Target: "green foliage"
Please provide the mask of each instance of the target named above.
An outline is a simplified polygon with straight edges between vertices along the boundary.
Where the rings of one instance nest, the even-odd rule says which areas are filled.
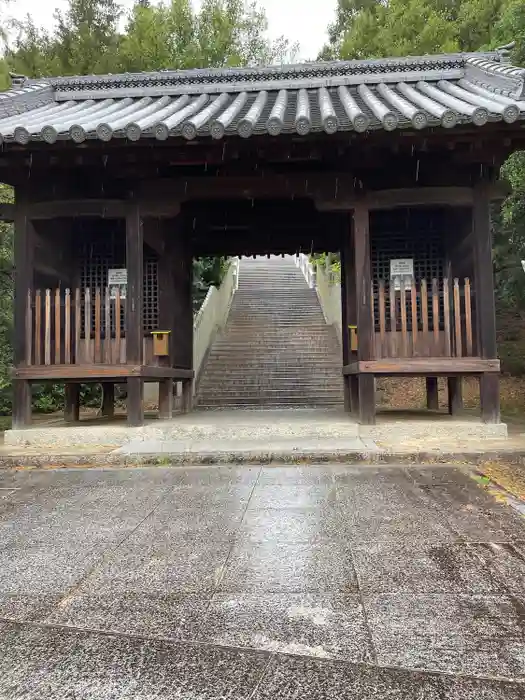
[[[421,55],[428,53],[463,51],[473,51],[502,45],[514,40],[517,44],[513,59],[518,62],[525,56],[525,5],[522,0],[388,0],[339,0],[335,21],[329,28],[329,43],[322,51],[322,58],[339,57],[349,59],[388,56]]]

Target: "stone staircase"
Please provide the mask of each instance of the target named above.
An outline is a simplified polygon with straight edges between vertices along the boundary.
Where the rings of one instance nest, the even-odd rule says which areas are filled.
[[[273,258],[241,259],[239,275],[239,288],[235,295],[226,327],[213,344],[198,388],[197,407],[206,409],[244,407],[249,408],[340,407],[343,403],[343,385],[341,373],[341,351],[335,330],[325,322],[315,290],[309,288],[301,272],[295,265],[293,257]]]

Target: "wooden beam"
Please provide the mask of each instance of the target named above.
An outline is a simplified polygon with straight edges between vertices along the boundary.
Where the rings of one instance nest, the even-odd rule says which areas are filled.
[[[371,210],[388,209],[399,207],[426,206],[472,206],[474,201],[474,189],[469,187],[417,187],[370,191],[366,195],[367,206]],[[327,200],[315,200],[316,208],[320,211],[342,211],[354,209],[359,201],[358,195],[351,195]],[[489,200],[501,200],[509,193],[505,183],[494,183],[486,187]]]
[[[51,199],[47,201],[38,201],[27,203],[25,210],[29,218],[33,220],[42,220],[60,218],[99,217],[100,218],[125,218],[129,208],[129,202],[125,200],[111,199]],[[169,200],[163,201],[157,200],[141,204],[141,214],[143,218],[159,218],[176,216],[180,211],[180,203]],[[0,205],[0,220],[15,220],[17,204],[13,205]]]
[[[374,361],[362,361],[343,367],[343,374],[357,374],[361,373],[380,374],[393,376],[397,375],[430,376],[449,376],[467,374],[500,373],[500,361],[495,359],[490,360],[479,358],[408,358],[406,359],[385,359]]]
[[[84,383],[102,381],[106,382],[123,380],[129,377],[137,377],[150,380],[170,378],[181,381],[185,379],[193,379],[194,371],[187,368],[132,365],[80,364],[70,365],[41,365],[29,367],[16,367],[11,370],[11,376],[15,379],[19,379],[35,381],[71,381],[84,380]]]

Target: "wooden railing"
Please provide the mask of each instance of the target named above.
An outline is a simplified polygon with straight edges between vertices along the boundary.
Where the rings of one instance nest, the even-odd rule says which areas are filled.
[[[35,365],[86,364],[124,364],[126,360],[125,317],[125,302],[117,288],[112,295],[108,289],[74,289],[37,290],[28,292],[26,312],[26,365],[31,366]],[[151,344],[145,342],[145,347]]]
[[[472,298],[470,280],[432,279],[429,285],[425,279],[406,286],[401,278],[387,285],[382,279],[378,284],[372,286],[372,304],[375,333],[374,344],[374,357],[379,358],[432,357],[470,357],[474,355]]]

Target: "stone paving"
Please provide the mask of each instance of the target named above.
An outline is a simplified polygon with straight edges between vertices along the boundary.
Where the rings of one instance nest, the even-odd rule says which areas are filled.
[[[525,518],[490,495],[457,467],[327,467],[252,467],[30,470],[0,471],[0,698],[111,698],[199,700],[226,698],[234,700],[336,700],[394,698],[413,700],[515,700],[525,697]]]

